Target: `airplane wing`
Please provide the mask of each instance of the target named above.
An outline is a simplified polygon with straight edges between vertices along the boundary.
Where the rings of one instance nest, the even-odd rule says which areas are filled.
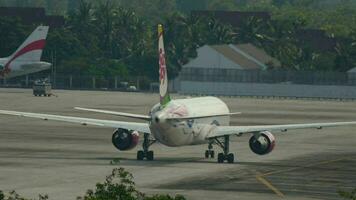
[[[23,117],[36,118],[46,120],[50,120],[67,122],[80,124],[83,125],[90,125],[106,127],[115,128],[121,128],[130,130],[134,130],[143,133],[150,133],[150,131],[148,123],[123,122],[123,121],[104,120],[88,118],[75,117],[65,116],[56,115],[42,114],[37,113],[19,112],[14,111],[0,110],[0,114],[19,116]]]
[[[345,122],[323,123],[319,123],[299,124],[295,124],[277,125],[273,125],[245,126],[217,126],[215,130],[211,132],[212,133],[208,135],[208,138],[212,138],[219,137],[227,135],[243,134],[248,133],[252,133],[264,131],[280,131],[285,132],[289,130],[300,129],[307,129],[312,128],[321,129],[325,127],[335,127],[339,126],[356,125],[356,121],[353,122]]]
[[[108,114],[120,116],[125,117],[132,118],[136,119],[147,120],[147,121],[151,119],[151,117],[147,115],[142,115],[127,113],[112,111],[103,110],[95,109],[83,108],[79,107],[75,107],[74,109],[79,110],[92,112]]]

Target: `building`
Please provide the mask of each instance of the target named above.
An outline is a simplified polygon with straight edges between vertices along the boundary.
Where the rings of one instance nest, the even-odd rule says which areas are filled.
[[[305,44],[307,44],[311,47],[315,49],[326,51],[331,51],[332,49],[333,51],[336,46],[337,41],[336,38],[331,37],[327,35],[327,34],[324,30],[314,29],[302,29],[297,31],[297,37],[299,41]]]
[[[174,87],[175,91],[179,91],[185,93],[183,85],[189,85],[190,88],[195,86],[191,83],[206,82],[251,82],[260,78],[259,73],[271,68],[276,69],[281,68],[281,63],[276,59],[267,54],[265,51],[251,44],[240,44],[236,45],[231,44],[227,45],[206,45],[197,49],[197,57],[183,66],[178,78],[174,83]]]
[[[352,85],[356,85],[356,67],[351,69],[347,72],[348,81],[348,84]]]
[[[30,7],[0,7],[0,17],[8,17],[17,18],[21,19],[23,23],[27,25],[38,24],[47,25],[51,27],[52,28],[57,28],[62,27],[65,23],[64,17],[62,16],[52,16],[46,15],[46,12],[44,8]]]
[[[190,68],[200,68],[223,69],[228,69],[251,70],[265,70],[271,67],[280,67],[281,63],[276,59],[270,56],[263,50],[251,44],[241,44],[235,45],[232,44],[228,45],[206,45],[197,49],[197,57],[185,65],[184,64],[183,69]]]

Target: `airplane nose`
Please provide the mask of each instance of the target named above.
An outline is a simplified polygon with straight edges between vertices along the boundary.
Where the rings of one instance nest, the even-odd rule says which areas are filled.
[[[155,118],[155,122],[158,123],[160,122],[160,119],[157,115]]]
[[[154,122],[158,124],[160,123],[164,123],[166,121],[163,113],[159,113],[157,114],[156,114],[154,118]]]

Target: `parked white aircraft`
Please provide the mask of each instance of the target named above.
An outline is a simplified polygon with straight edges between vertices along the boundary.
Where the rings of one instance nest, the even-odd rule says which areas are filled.
[[[186,99],[171,100],[168,91],[168,83],[163,40],[163,29],[160,24],[158,28],[159,38],[159,53],[160,103],[154,105],[148,115],[141,115],[95,109],[79,108],[75,109],[128,117],[148,121],[145,123],[139,123],[96,119],[54,115],[21,112],[0,110],[0,114],[14,115],[19,116],[76,123],[84,125],[91,125],[115,128],[112,138],[113,145],[120,151],[132,150],[139,143],[139,135],[143,133],[143,150],[137,151],[137,159],[142,161],[145,157],[148,160],[153,160],[154,156],[153,151],[149,151],[149,147],[156,141],[168,146],[179,146],[205,144],[209,144],[208,149],[205,153],[205,157],[214,157],[213,145],[215,144],[221,147],[223,151],[218,154],[218,162],[222,164],[225,160],[230,163],[234,163],[234,154],[229,152],[229,140],[230,136],[252,133],[249,143],[251,149],[255,154],[264,155],[270,153],[273,149],[275,145],[275,138],[270,131],[285,131],[295,129],[318,128],[351,125],[356,125],[356,122],[317,123],[309,124],[300,124],[256,126],[230,126],[230,116],[240,113],[231,113],[225,103],[219,99],[214,97],[206,97]]]
[[[48,26],[38,26],[32,33],[25,41],[11,56],[4,58],[0,58],[0,77],[10,78],[37,72],[49,69],[51,65],[50,63],[40,61],[43,49],[44,49],[49,28]]]

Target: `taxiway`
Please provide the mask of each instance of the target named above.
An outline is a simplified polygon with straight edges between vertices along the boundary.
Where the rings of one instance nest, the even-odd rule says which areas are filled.
[[[215,159],[203,159],[206,146],[195,146],[172,148],[155,143],[152,148],[155,152],[155,161],[135,161],[137,149],[126,152],[118,152],[111,143],[112,129],[92,126],[84,126],[67,123],[0,115],[0,190],[8,191],[13,190],[28,198],[35,198],[40,193],[49,195],[51,199],[73,199],[84,194],[87,189],[93,189],[97,182],[102,182],[114,167],[123,167],[132,173],[139,190],[149,193],[183,194],[189,199],[275,199],[283,197],[287,199],[339,199],[337,191],[342,190],[351,191],[356,185],[356,127],[343,127],[318,130],[301,130],[282,133],[276,131],[277,146],[271,154],[262,157],[254,154],[249,150],[248,143],[249,136],[233,137],[230,147],[238,161],[233,164],[218,164]],[[131,120],[124,118],[74,110],[73,107],[77,106],[144,114],[160,99],[157,94],[88,91],[68,91],[60,90],[54,91],[59,97],[34,97],[28,89],[0,89],[0,109],[119,120]],[[316,122],[356,121],[356,102],[297,100],[285,100],[238,98],[221,98],[229,105],[231,112],[242,112],[244,114],[232,117],[232,125],[278,124]],[[111,165],[113,160],[120,161]],[[221,150],[215,147],[216,152]]]

